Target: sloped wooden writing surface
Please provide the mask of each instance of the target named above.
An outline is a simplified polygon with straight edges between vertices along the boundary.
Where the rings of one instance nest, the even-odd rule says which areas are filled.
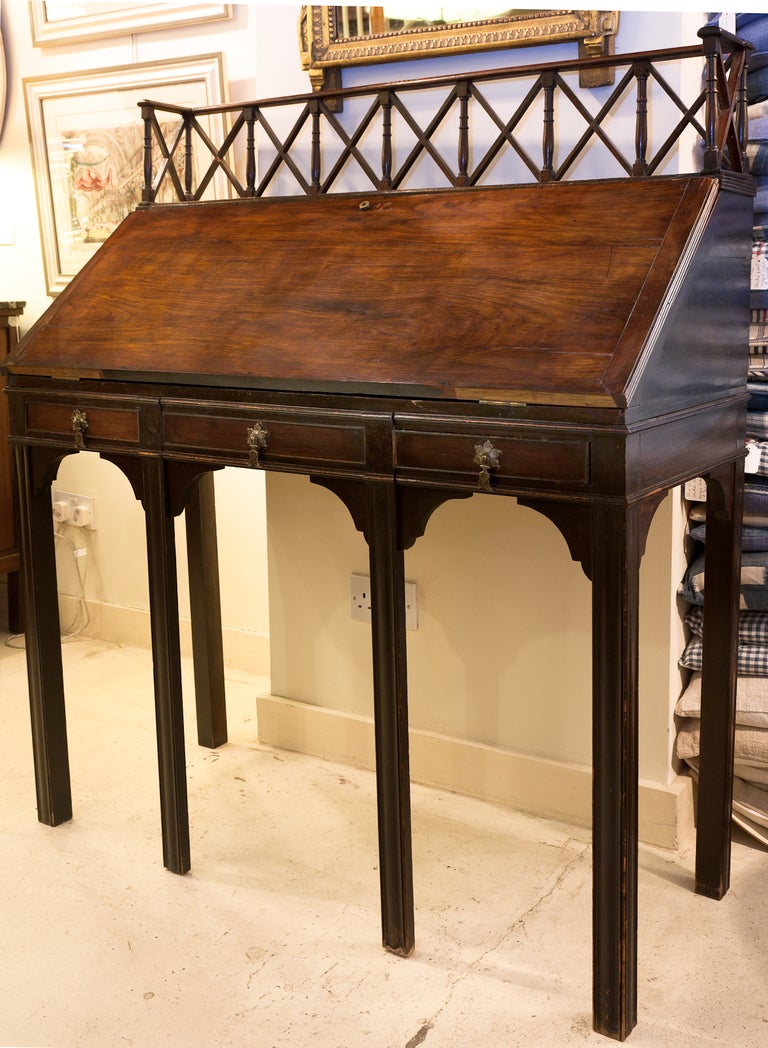
[[[636,180],[560,183],[483,189],[220,202],[157,207],[132,213],[30,331],[10,364],[11,372],[102,378],[139,377],[213,385],[327,391],[386,392],[402,395],[623,407],[632,382],[646,366],[671,296],[678,295],[719,193],[716,177],[684,176]]]

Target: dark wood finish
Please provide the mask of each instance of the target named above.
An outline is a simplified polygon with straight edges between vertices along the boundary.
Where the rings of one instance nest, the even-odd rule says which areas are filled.
[[[200,745],[215,748],[227,742],[227,731],[221,610],[219,592],[218,557],[213,473],[209,472],[202,475],[193,489],[186,506],[185,514],[192,637],[198,741]]]
[[[21,555],[27,662],[38,819],[51,827],[69,820],[72,815],[71,791],[60,644],[60,629],[50,485],[61,457],[59,453],[46,448],[17,444],[14,450],[19,496],[19,539]]]
[[[594,963],[593,1006],[596,1029],[623,1041],[637,1022],[637,964],[638,686],[638,620],[640,549],[639,537],[639,505],[593,508],[591,524],[593,675],[593,948]]]
[[[741,527],[743,488],[741,472],[743,463],[734,463],[708,474],[707,524],[708,536],[717,535],[717,550],[732,551],[731,557],[705,553],[705,567],[707,582],[707,605],[704,628],[705,658],[702,688],[700,775],[697,815],[701,844],[696,855],[696,892],[719,900],[728,890],[730,878],[730,819],[732,791],[736,693],[736,659],[738,622],[727,610],[739,600]],[[712,827],[708,832],[700,834],[703,826]]]
[[[752,45],[712,25],[700,29],[701,44],[641,53],[626,53],[606,59],[569,60],[343,89],[338,85],[324,92],[193,109],[164,102],[142,101],[140,107],[145,126],[143,204],[152,205],[161,190],[171,190],[178,200],[201,201],[215,175],[226,179],[229,192],[241,197],[261,197],[274,192],[278,179],[287,178],[294,192],[311,195],[343,190],[350,172],[372,192],[404,189],[415,167],[427,157],[433,167],[431,185],[461,187],[493,184],[497,160],[509,147],[520,160],[524,173],[542,182],[563,181],[599,138],[627,176],[641,178],[658,173],[683,138],[692,131],[702,139],[704,172],[747,171],[746,65]],[[679,118],[666,138],[650,140],[647,101],[657,89],[676,109]],[[607,75],[604,83],[613,82],[614,69],[620,72],[616,85],[599,107],[584,106],[568,75],[578,69],[580,82]],[[543,113],[540,155],[527,149],[515,132],[537,109]],[[623,124],[633,90],[636,100],[634,151],[627,153],[615,135],[614,119]],[[212,141],[200,116],[225,113],[226,137],[218,144]],[[706,64],[705,87],[691,98],[677,96],[672,86],[683,68],[693,75],[681,77],[687,86],[702,82],[702,66]],[[560,112],[568,125],[567,140],[578,139],[565,156],[556,155]],[[346,100],[366,99],[357,121],[336,117]],[[498,130],[493,138],[470,134],[476,112]],[[359,144],[375,139],[378,124],[381,140],[380,165]],[[456,151],[446,151],[445,134],[454,126]],[[238,148],[245,154],[245,182],[240,182]],[[166,140],[161,121],[176,128]],[[185,145],[194,143],[194,166]],[[327,160],[324,142],[333,143]],[[520,179],[506,174],[506,182]]]
[[[6,440],[9,431],[8,408],[5,395],[6,380],[0,375],[0,573],[5,574],[7,579],[8,625],[11,634],[22,630],[19,578],[19,558],[16,533],[17,529],[13,475],[12,456]],[[0,302],[0,361],[4,360],[19,340],[18,319],[24,310],[25,302]]]
[[[174,518],[170,505],[165,463],[161,459],[147,457],[142,460],[143,500],[146,519],[152,643],[164,865],[173,872],[184,873],[190,869],[190,854],[181,679]]]
[[[643,345],[686,245],[704,229],[718,195],[718,180],[690,176],[647,181],[614,181],[481,189],[471,193],[380,194],[365,211],[360,196],[208,203],[133,212],[110,238],[110,251],[98,253],[33,329],[36,369],[77,377],[185,376],[205,384],[334,392],[355,390],[457,399],[615,407],[627,405],[627,384],[644,366]],[[159,355],[144,292],[149,285],[162,305],[168,334]],[[209,295],[210,268],[227,274],[227,294]],[[189,252],[204,241],[206,265],[190,265]],[[349,242],[365,261],[365,280],[350,262]],[[189,303],[204,298],[208,307],[190,324]],[[59,419],[40,422],[58,432],[67,425],[64,408]],[[173,420],[172,438],[187,439],[181,418]],[[375,328],[376,338],[360,338],[364,326]],[[290,248],[299,229],[302,249]],[[229,441],[222,425],[219,440]]]
[[[375,739],[379,825],[379,845],[383,943],[391,952],[410,955],[415,945],[410,816],[404,568],[403,551],[397,547],[396,501],[394,485],[372,481],[367,483],[368,534],[371,587]]]
[[[55,597],[49,507],[42,521],[51,463],[83,446],[103,453],[125,470],[146,510],[164,858],[179,873],[189,867],[173,519],[185,507],[191,524],[195,620],[216,600],[212,502],[197,477],[223,465],[302,472],[340,496],[369,545],[383,941],[389,949],[406,955],[414,944],[410,827],[403,556],[442,501],[474,494],[514,496],[553,520],[592,582],[594,773],[594,1023],[599,1032],[623,1040],[635,1024],[637,988],[637,698],[639,567],[652,515],[667,491],[693,476],[709,475],[707,660],[705,670],[696,890],[719,898],[727,886],[738,565],[743,473],[752,181],[742,173],[712,169],[738,121],[726,90],[720,117],[704,135],[709,157],[708,174],[572,183],[553,181],[524,186],[323,197],[314,170],[315,197],[156,206],[131,215],[35,325],[8,362],[12,438],[18,459],[26,590],[30,595],[30,684],[39,790],[65,812],[69,785],[58,638],[44,606]],[[208,658],[201,704],[219,707],[222,696],[209,686],[220,672]],[[710,82],[719,84],[724,70],[714,63]],[[148,287],[163,309],[148,308]],[[214,652],[210,631],[199,642]]]

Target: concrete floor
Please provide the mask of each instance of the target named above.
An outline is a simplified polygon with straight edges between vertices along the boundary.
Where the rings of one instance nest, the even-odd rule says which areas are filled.
[[[150,663],[148,652],[80,638],[64,646],[75,818],[54,830],[36,821],[23,651],[0,645],[0,722],[5,743],[0,773],[0,900],[0,1045],[18,1048],[110,1048],[120,1046],[199,1048],[416,1048],[535,1048],[609,1044],[591,1030],[591,877],[588,833],[473,800],[413,786],[417,952],[408,960],[389,955],[380,946],[374,779],[369,773],[261,746],[256,739],[254,695],[269,682],[233,673],[227,686],[231,742],[214,753],[197,748],[192,721],[187,735],[193,872],[181,878],[162,869]],[[639,1021],[630,1041],[637,1048],[756,1047],[768,1044],[768,853],[740,836],[734,847],[732,889],[720,904],[692,894],[692,857],[641,849]],[[191,667],[185,663],[185,684],[191,693]]]

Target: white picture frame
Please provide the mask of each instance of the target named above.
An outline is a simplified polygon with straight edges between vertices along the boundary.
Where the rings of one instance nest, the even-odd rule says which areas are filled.
[[[143,179],[143,153],[144,127],[138,103],[143,100],[163,101],[189,107],[215,106],[226,102],[222,54],[218,53],[160,62],[124,66],[53,77],[28,78],[23,81],[32,154],[47,291],[52,296],[61,291],[122,220],[140,202]],[[224,116],[213,114],[200,119],[213,141],[224,140]],[[222,198],[230,195],[226,178],[219,173],[212,183],[210,195]],[[166,193],[171,194],[173,184],[166,178]],[[207,165],[209,157],[200,155],[201,166]]]
[[[156,2],[93,2],[75,3],[70,0],[30,0],[30,11],[33,43],[37,46],[56,45],[80,42],[205,22],[232,19],[234,5],[218,3]]]

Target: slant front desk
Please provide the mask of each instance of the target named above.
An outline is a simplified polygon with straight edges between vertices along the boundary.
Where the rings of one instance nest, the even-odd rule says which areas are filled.
[[[49,484],[62,457],[85,447],[124,470],[146,511],[164,854],[167,867],[183,873],[189,866],[173,518],[187,509],[198,698],[203,739],[214,746],[225,739],[220,647],[209,611],[218,605],[212,519],[210,472],[224,466],[303,473],[341,498],[370,546],[375,720],[383,937],[386,948],[407,955],[414,945],[410,831],[403,552],[421,536],[435,507],[452,498],[513,496],[553,520],[593,585],[594,732],[594,1009],[596,1029],[619,1039],[628,1035],[636,1019],[638,576],[644,543],[654,511],[671,488],[696,475],[708,477],[707,593],[696,889],[717,898],[728,888],[730,793],[752,201],[748,174],[718,169],[693,175],[479,187],[457,179],[452,188],[409,192],[392,190],[148,206],[132,213],[25,337],[8,366],[12,437],[19,481],[29,675],[40,820],[55,825],[71,815]],[[721,128],[737,126],[734,107]]]

